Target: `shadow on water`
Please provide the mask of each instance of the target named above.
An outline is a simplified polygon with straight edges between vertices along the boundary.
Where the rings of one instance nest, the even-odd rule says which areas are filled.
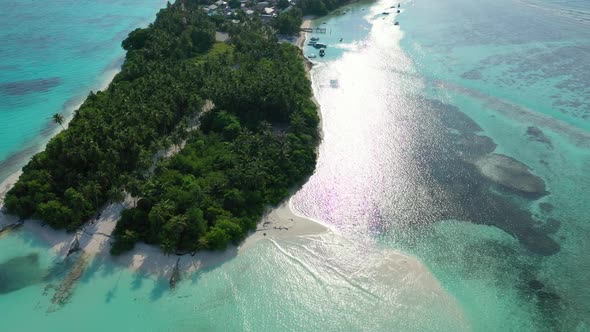
[[[55,259],[48,267],[40,255],[40,253],[48,249],[35,235],[22,229],[21,226],[13,229],[9,229],[2,233],[2,237],[7,236],[17,238],[27,249],[18,251],[18,255],[7,259],[6,261],[0,263],[0,295],[16,291],[35,284],[42,283],[50,283],[63,275],[70,266],[61,259]],[[4,222],[11,221],[8,217]],[[48,288],[53,288],[50,284]]]
[[[26,255],[12,258],[4,262],[0,262],[0,295],[12,292],[42,281],[45,275],[45,271],[40,266],[38,253],[31,253]]]
[[[86,254],[83,250],[64,257],[65,253],[56,255],[50,262],[42,263],[39,252],[48,249],[47,244],[34,233],[21,228],[3,232],[10,236],[14,236],[24,243],[29,250],[22,252],[22,256],[13,257],[0,263],[0,295],[16,291],[35,284],[46,284],[42,295],[50,297],[51,302],[47,312],[54,312],[69,304],[74,293],[78,287],[87,287],[93,283],[109,280],[107,287],[97,286],[106,303],[113,302],[122,291],[126,294],[128,289],[147,294],[150,301],[155,301],[169,294],[175,296],[170,278],[177,266],[180,272],[175,276],[174,286],[178,283],[195,283],[194,276],[213,270],[237,256],[237,247],[232,247],[224,252],[199,252],[194,256],[189,254],[164,256],[157,247],[138,244],[138,250],[116,257],[110,256],[109,252],[110,241],[102,242],[98,249],[101,253],[95,256]],[[139,253],[143,260],[139,263],[134,261]],[[132,272],[129,267],[133,265],[138,271]]]

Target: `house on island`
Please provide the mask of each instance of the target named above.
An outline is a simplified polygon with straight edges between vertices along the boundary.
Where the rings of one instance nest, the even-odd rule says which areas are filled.
[[[208,14],[209,12],[210,14],[216,11],[218,7],[217,5],[213,4],[205,8],[209,9],[208,10]]]
[[[226,1],[220,0],[218,1],[216,1],[215,4],[216,5],[221,8],[226,8],[228,4]]]
[[[275,9],[271,7],[265,7],[263,10],[263,14],[267,15],[271,15],[271,17],[274,13],[275,15]]]

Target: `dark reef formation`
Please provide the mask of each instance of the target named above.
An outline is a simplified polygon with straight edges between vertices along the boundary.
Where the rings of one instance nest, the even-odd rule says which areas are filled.
[[[529,126],[526,133],[529,138],[529,140],[535,141],[546,144],[548,147],[552,148],[553,146],[551,140],[537,127],[533,126]]]
[[[16,96],[19,95],[23,95],[40,92],[46,92],[57,86],[61,85],[61,79],[58,77],[50,77],[46,78],[18,81],[0,84],[0,94],[12,95]]]
[[[554,222],[543,227],[543,222],[535,219],[523,201],[536,199],[547,194],[544,181],[539,177],[531,173],[528,166],[517,160],[503,155],[492,153],[497,145],[489,138],[480,134],[482,128],[455,107],[436,100],[424,99],[417,99],[412,114],[400,114],[398,121],[403,121],[409,136],[405,141],[407,145],[402,156],[411,167],[406,179],[410,178],[411,186],[421,189],[428,194],[408,193],[397,205],[410,205],[414,208],[401,211],[388,211],[388,220],[394,220],[393,225],[385,224],[376,227],[383,229],[425,224],[445,220],[460,220],[497,227],[517,239],[530,253],[544,256],[555,254],[561,247],[549,236],[557,230]]]
[[[544,181],[539,177],[531,173],[526,165],[515,159],[501,154],[489,154],[482,157],[475,163],[483,176],[500,185],[507,188],[527,195],[538,196],[543,196],[546,194]]]

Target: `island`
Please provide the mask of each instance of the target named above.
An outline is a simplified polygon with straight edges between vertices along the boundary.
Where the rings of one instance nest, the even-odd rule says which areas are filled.
[[[241,16],[237,23],[208,15],[198,1],[178,1],[159,11],[154,23],[143,29],[135,29],[122,44],[127,53],[121,69],[106,90],[90,94],[67,127],[47,144],[46,149],[33,157],[12,189],[7,192],[4,203],[5,211],[25,219],[38,219],[56,229],[75,231],[100,216],[100,211],[109,203],[132,197],[137,205],[123,211],[114,232],[115,240],[110,253],[117,254],[130,250],[138,240],[160,246],[165,253],[181,253],[207,249],[223,249],[230,243],[238,243],[254,228],[267,208],[282,201],[313,172],[315,167],[319,120],[300,50],[288,43],[279,43],[274,24],[266,24],[258,17]],[[216,41],[216,31],[225,31],[230,38],[222,42]]]

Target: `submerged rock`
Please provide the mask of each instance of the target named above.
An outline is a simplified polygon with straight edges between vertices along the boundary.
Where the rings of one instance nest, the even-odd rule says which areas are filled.
[[[560,251],[560,247],[558,243],[551,238],[545,234],[532,230],[528,230],[528,232],[523,232],[519,234],[515,234],[516,237],[522,245],[523,245],[532,253],[543,256],[550,256],[555,254]]]
[[[552,212],[554,208],[554,207],[551,203],[543,202],[539,204],[540,211],[546,214]]]
[[[460,154],[466,157],[475,157],[488,154],[493,152],[497,146],[492,139],[486,136],[479,135],[475,134],[468,133],[462,135],[455,140],[454,143]]]
[[[546,222],[541,226],[539,227],[540,231],[541,231],[547,234],[552,234],[556,233],[559,229],[561,225],[561,221],[558,220],[553,218],[548,218]]]
[[[475,163],[482,175],[496,183],[506,188],[529,195],[538,196],[542,196],[547,194],[544,181],[539,177],[531,173],[529,167],[523,163],[517,160],[507,156],[499,154],[489,154],[478,159]]]
[[[528,286],[531,290],[536,291],[541,289],[545,287],[544,284],[540,281],[536,279],[535,279],[528,281]]]
[[[82,253],[76,257],[72,267],[61,283],[56,289],[55,293],[52,299],[52,303],[58,307],[49,308],[49,312],[55,311],[58,308],[66,304],[73,293],[77,281],[81,278],[85,271],[87,267],[89,262],[89,258],[86,254]]]
[[[528,135],[529,139],[535,141],[546,144],[550,147],[553,147],[550,139],[537,127],[533,126],[528,126],[526,134]]]

